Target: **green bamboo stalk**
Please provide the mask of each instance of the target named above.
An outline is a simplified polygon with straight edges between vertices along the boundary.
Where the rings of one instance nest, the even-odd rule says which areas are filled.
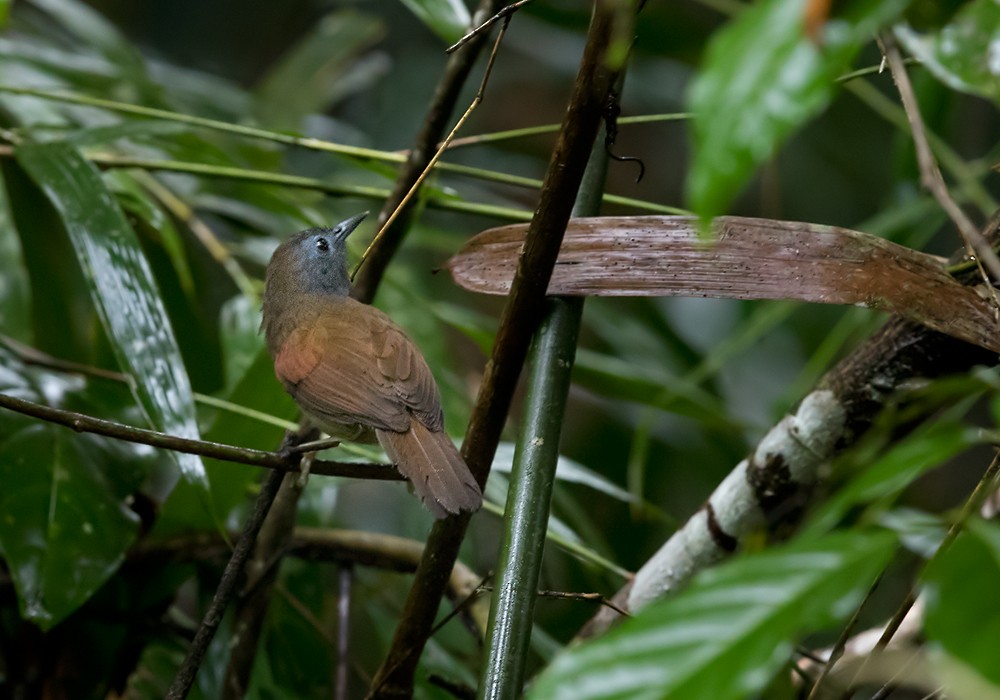
[[[547,300],[546,316],[534,339],[530,353],[529,394],[514,461],[507,501],[500,565],[493,594],[488,635],[488,656],[479,690],[479,699],[520,698],[533,619],[533,612],[545,538],[539,535],[546,530],[558,456],[560,435],[583,302],[582,298],[552,297]]]
[[[323,140],[138,105],[60,91],[45,90],[0,84],[0,92],[107,110],[135,117],[167,121],[280,144],[336,154],[356,159],[402,164],[406,159],[406,153],[351,146]],[[334,185],[309,178],[164,160],[158,161],[100,154],[90,158],[96,163],[110,167],[137,167],[159,170],[169,170],[263,182],[320,190],[330,194],[349,195],[382,200],[388,196],[388,189]],[[539,189],[542,183],[540,179],[514,175],[440,160],[434,167],[440,171],[511,186]],[[432,198],[428,204],[446,209],[515,220],[528,220],[531,214],[510,208]],[[475,136],[458,140],[462,143],[485,143],[557,131],[560,125],[554,124]],[[615,195],[604,195],[605,202],[663,214],[690,215],[687,210],[637,199]],[[686,113],[655,114],[620,118],[619,124],[633,124],[686,119],[691,116]]]
[[[539,536],[547,527],[563,422],[584,299],[577,297],[547,297],[544,318],[533,339],[529,355],[529,371],[525,409],[515,453],[505,512],[503,537],[487,633],[487,659],[483,668],[478,697],[482,700],[513,700],[520,697],[533,622],[533,613],[545,538]],[[598,214],[607,164],[607,155],[600,138],[591,155],[573,212],[574,217]]]

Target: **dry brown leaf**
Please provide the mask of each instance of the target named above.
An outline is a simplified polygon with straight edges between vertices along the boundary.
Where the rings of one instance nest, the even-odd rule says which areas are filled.
[[[898,314],[934,329],[1000,353],[1000,335],[994,307],[978,288],[959,284],[944,268],[944,260],[861,232],[813,224],[738,217],[719,217],[713,221],[714,238],[707,240],[698,237],[699,220],[690,217],[648,216],[575,219],[570,222],[548,290],[549,294],[579,296],[693,296],[745,299],[790,299],[820,303],[860,305]],[[457,284],[470,290],[490,294],[508,293],[527,225],[519,224],[486,230],[470,240],[447,264]]]

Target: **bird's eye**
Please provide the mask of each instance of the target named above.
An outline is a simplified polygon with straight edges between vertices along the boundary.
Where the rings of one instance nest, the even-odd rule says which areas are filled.
[[[329,250],[329,244],[326,238],[321,237],[316,240],[316,246],[319,251],[325,252]]]

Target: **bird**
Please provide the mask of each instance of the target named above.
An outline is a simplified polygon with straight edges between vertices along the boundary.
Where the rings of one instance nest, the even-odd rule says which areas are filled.
[[[266,268],[261,329],[274,363],[275,375],[302,410],[316,425],[335,439],[366,443],[378,442],[403,476],[410,480],[418,497],[437,519],[464,511],[477,511],[483,502],[480,486],[446,432],[439,390],[425,358],[404,331],[379,309],[351,298],[346,241],[368,212],[351,217],[330,228],[312,228],[293,235],[277,247]]]

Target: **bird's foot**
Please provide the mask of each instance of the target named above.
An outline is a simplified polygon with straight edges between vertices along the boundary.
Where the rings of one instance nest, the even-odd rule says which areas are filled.
[[[301,454],[311,452],[316,452],[337,447],[341,444],[340,440],[333,438],[326,438],[318,440],[312,441],[288,447],[287,454]]]

